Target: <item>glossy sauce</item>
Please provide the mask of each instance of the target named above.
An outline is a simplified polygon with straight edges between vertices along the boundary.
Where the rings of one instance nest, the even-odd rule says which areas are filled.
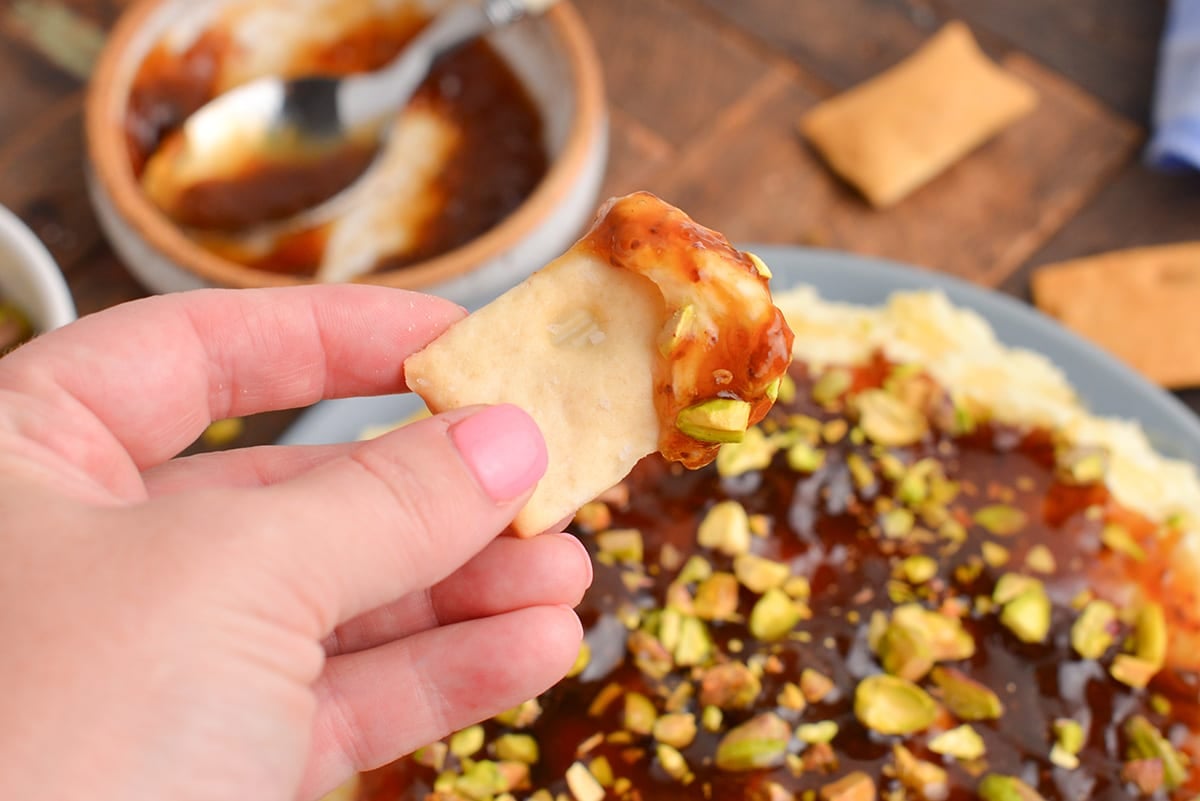
[[[1057,572],[1043,578],[1054,605],[1051,634],[1044,645],[1021,644],[992,614],[970,613],[964,622],[977,643],[975,657],[951,664],[996,691],[1006,708],[1000,719],[971,724],[985,740],[987,771],[1020,777],[1047,798],[1110,801],[1137,797],[1121,775],[1127,744],[1120,724],[1140,713],[1185,749],[1200,723],[1197,676],[1163,670],[1146,691],[1132,690],[1106,673],[1122,637],[1099,662],[1081,659],[1070,647],[1071,599],[1079,590],[1139,582],[1152,587],[1168,564],[1172,541],[1153,537],[1150,523],[1118,508],[1101,485],[1069,486],[1056,479],[1054,447],[1045,431],[1022,435],[1008,429],[983,427],[968,437],[929,434],[919,445],[896,452],[936,458],[963,489],[949,508],[966,525],[968,536],[960,550],[939,559],[939,574],[925,586],[987,596],[1001,573],[1019,570],[1031,545],[1047,544],[1057,561]],[[730,498],[771,519],[771,534],[754,540],[754,553],[789,562],[793,573],[810,578],[812,618],[797,627],[812,634],[811,643],[784,640],[777,652],[783,669],[765,673],[756,711],[726,712],[723,731],[763,710],[775,710],[791,724],[831,720],[840,726],[833,743],[838,765],[830,771],[810,770],[797,777],[784,768],[754,773],[725,773],[708,764],[720,735],[700,731],[694,743],[682,751],[697,779],[686,787],[666,776],[653,758],[653,740],[641,736],[632,746],[602,745],[583,759],[606,755],[616,776],[628,776],[644,801],[755,798],[753,790],[769,779],[800,796],[853,771],[865,771],[883,792],[899,785],[883,773],[895,742],[903,742],[919,757],[946,767],[951,781],[950,799],[974,799],[979,773],[925,749],[927,734],[892,738],[867,731],[852,712],[857,681],[880,670],[865,637],[871,611],[894,609],[886,589],[898,559],[922,551],[939,556],[939,546],[879,537],[872,499],[891,488],[883,479],[858,489],[845,462],[848,454],[870,455],[870,445],[853,445],[847,437],[827,448],[825,465],[811,475],[794,472],[780,454],[767,470],[724,479],[712,468],[689,472],[654,457],[644,461],[628,479],[629,505],[613,508],[612,528],[638,527],[646,539],[645,565],[656,565],[667,543],[686,554],[702,551],[716,570],[731,570],[729,558],[695,546],[697,523],[714,502]],[[589,735],[622,729],[620,700],[599,718],[587,715],[595,696],[610,681],[655,698],[655,688],[631,665],[618,612],[622,607],[661,608],[675,570],[651,571],[650,586],[631,593],[616,568],[596,561],[596,580],[580,609],[593,655],[581,677],[563,681],[541,698],[545,713],[529,731],[541,743],[541,759],[532,772],[533,787],[565,791],[562,776]],[[1002,541],[1012,554],[1006,568],[987,568],[966,586],[954,579],[956,569],[977,557],[986,535],[969,517],[980,506],[1000,502],[1015,506],[1029,517],[1025,530]],[[363,799],[419,801],[429,794],[434,773],[405,760],[367,777]],[[814,668],[835,681],[834,695],[798,714],[775,707],[775,697],[785,681],[796,681],[802,668]],[[1066,716],[1082,722],[1089,733],[1077,770],[1057,768],[1046,758],[1055,742],[1051,722]],[[1123,520],[1148,552],[1140,564],[1100,551],[1100,522],[1089,506]],[[741,661],[760,648],[741,623],[713,623],[709,627],[723,654],[733,638],[747,643]],[[796,410],[823,421],[837,416],[812,403],[803,368],[792,367],[798,388]],[[1194,770],[1186,787],[1172,795],[1160,790],[1154,798],[1191,798],[1199,787]],[[1163,694],[1173,705],[1169,716],[1156,712],[1148,701],[1151,691]],[[879,365],[858,375],[859,384],[876,384],[884,370]],[[747,615],[755,597],[742,587],[739,611]],[[685,675],[677,669],[665,681],[669,686]],[[595,555],[594,538],[578,531]],[[488,722],[488,740],[501,729]],[[700,712],[694,699],[685,711]]]
[[[382,259],[375,270],[395,269],[446,253],[486,232],[512,213],[535,189],[548,168],[540,114],[507,63],[484,41],[468,44],[438,61],[410,104],[430,108],[461,132],[460,143],[430,191],[439,199],[440,211],[420,232],[415,248]],[[207,32],[181,55],[158,46],[147,58],[133,82],[125,128],[131,164],[139,176],[147,160],[190,115],[215,95],[221,59],[232,45],[228,36],[217,30]],[[295,207],[297,194],[318,202],[368,165],[372,154],[352,149],[316,169],[302,164],[292,169],[257,165],[234,181],[200,186],[184,198],[178,217],[182,224],[210,228],[221,222],[231,229],[267,220]],[[408,13],[391,20],[374,20],[317,51],[298,55],[293,74],[345,74],[371,70],[391,60],[423,27],[425,20]],[[328,232],[323,228],[300,233],[278,243],[267,255],[243,259],[258,269],[305,275],[312,274],[320,261]]]

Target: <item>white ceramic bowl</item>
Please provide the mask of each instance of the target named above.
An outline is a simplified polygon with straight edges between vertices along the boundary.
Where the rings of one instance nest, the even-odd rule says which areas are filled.
[[[545,15],[493,33],[490,41],[520,79],[541,112],[550,168],[541,183],[519,208],[493,229],[449,253],[397,270],[368,274],[361,281],[428,291],[462,303],[470,297],[507,288],[567,248],[593,214],[608,155],[608,127],[600,65],[578,11],[563,1]],[[202,28],[217,8],[235,0],[141,0],[131,6],[116,27],[95,70],[87,101],[86,124],[92,201],[107,236],[128,267],[150,290],[165,292],[209,286],[249,287],[303,283],[312,279],[245,268],[199,247],[155,208],[141,190],[130,165],[123,133],[130,84],[143,60],[169,29]],[[420,0],[433,8],[446,0]]]
[[[12,212],[0,205],[0,296],[12,302],[26,314],[37,332],[46,332],[65,325],[77,318],[72,296],[64,278],[52,256],[32,231]]]

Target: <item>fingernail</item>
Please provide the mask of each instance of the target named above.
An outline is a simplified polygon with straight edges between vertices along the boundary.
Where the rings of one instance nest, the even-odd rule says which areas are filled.
[[[578,552],[578,558],[584,563],[587,579],[587,586],[590,586],[594,577],[594,571],[592,561],[585,545],[576,537],[569,533],[559,533],[555,535],[562,538],[571,541]]]
[[[466,464],[485,493],[496,502],[507,502],[520,496],[533,486],[544,474],[547,462],[546,447],[540,431],[528,414],[513,405],[500,405],[487,408],[452,426],[449,431],[451,438]]]

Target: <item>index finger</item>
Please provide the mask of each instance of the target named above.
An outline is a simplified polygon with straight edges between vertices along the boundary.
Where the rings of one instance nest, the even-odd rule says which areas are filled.
[[[116,437],[140,469],[162,463],[190,444],[214,420],[307,405],[324,398],[384,394],[404,390],[403,361],[464,315],[462,308],[438,298],[400,290],[362,285],[340,285],[253,290],[206,290],[144,299],[92,315],[24,346],[0,361],[0,388],[35,395],[62,416],[94,415]]]

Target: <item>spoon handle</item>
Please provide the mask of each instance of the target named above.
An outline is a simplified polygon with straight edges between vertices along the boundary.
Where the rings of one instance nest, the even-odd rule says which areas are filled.
[[[467,2],[456,6],[439,15],[390,63],[378,71],[346,79],[338,86],[337,109],[342,128],[349,133],[377,131],[407,101],[428,74],[434,61],[441,55],[493,28],[505,26],[531,14],[540,14],[557,0],[485,0],[482,4]]]

